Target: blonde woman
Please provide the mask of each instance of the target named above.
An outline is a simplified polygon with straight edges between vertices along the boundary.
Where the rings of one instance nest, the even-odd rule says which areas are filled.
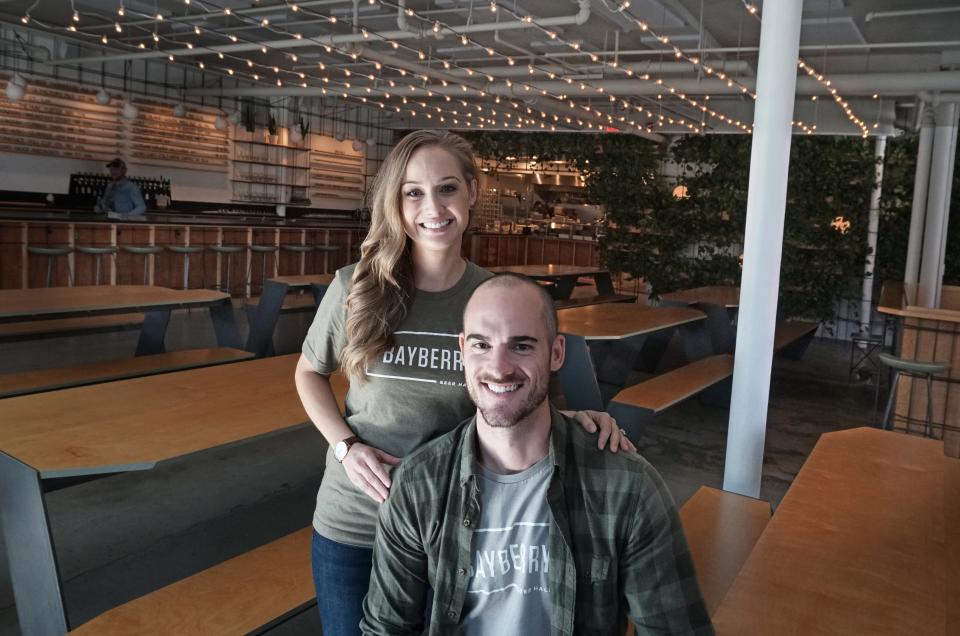
[[[470,210],[477,198],[478,181],[472,148],[463,138],[448,132],[423,130],[406,135],[385,159],[372,190],[372,219],[359,262],[338,271],[323,300],[307,336],[295,375],[298,392],[309,416],[330,444],[314,517],[313,569],[324,636],[358,635],[363,599],[368,588],[378,508],[388,495],[391,481],[388,469],[416,447],[454,428],[474,411],[466,390],[458,343],[464,306],[473,289],[491,274],[461,257],[462,238],[470,220]],[[600,429],[598,444],[602,447],[610,437],[610,449],[633,449],[608,415],[584,411],[576,416],[586,430]],[[339,368],[350,378],[345,418],[340,414],[327,376]]]

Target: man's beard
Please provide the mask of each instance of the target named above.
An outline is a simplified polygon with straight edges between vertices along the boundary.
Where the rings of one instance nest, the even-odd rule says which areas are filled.
[[[467,382],[468,393],[488,425],[495,428],[510,428],[515,426],[533,413],[547,398],[548,388],[547,382],[542,380],[537,383],[527,383],[529,390],[527,398],[515,406],[511,406],[508,410],[496,410],[486,406],[479,398],[478,392],[487,391],[481,387],[481,383],[510,384],[515,382],[519,383],[519,377],[513,373],[503,378],[491,378],[487,377]],[[546,379],[550,376],[542,376]]]

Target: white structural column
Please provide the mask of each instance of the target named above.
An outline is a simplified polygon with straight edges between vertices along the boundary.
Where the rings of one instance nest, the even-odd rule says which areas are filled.
[[[935,115],[936,125],[933,144],[920,271],[918,283],[917,305],[925,307],[938,307],[941,288],[944,258],[943,248],[944,244],[943,237],[946,227],[952,184],[953,156],[957,132],[957,104],[946,103],[937,105]]]
[[[763,459],[783,236],[785,207],[796,83],[802,4],[801,0],[768,0],[763,7],[755,110],[744,246],[744,256],[734,371],[723,486],[725,490],[753,497],[759,496]]]
[[[931,156],[933,146],[934,130],[934,115],[932,106],[926,105],[922,116],[918,148],[911,216],[904,279],[905,284],[916,284],[919,278],[920,264],[927,199],[929,188]]]
[[[871,330],[872,308],[872,296],[874,285],[874,273],[876,269],[880,201],[882,193],[883,167],[886,145],[886,136],[879,136],[875,142],[875,182],[870,201],[867,242],[871,252],[865,260],[862,290],[861,321],[860,332],[865,335],[869,335]]]

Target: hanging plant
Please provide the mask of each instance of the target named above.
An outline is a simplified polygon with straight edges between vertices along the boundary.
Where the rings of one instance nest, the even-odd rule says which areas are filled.
[[[310,127],[309,122],[306,122],[302,116],[299,119],[299,128],[302,138],[306,139],[309,132]]]
[[[241,121],[246,131],[252,133],[256,131],[256,126],[253,102],[245,99],[241,103]]]
[[[269,136],[274,137],[278,135],[278,126],[277,121],[274,115],[272,110],[269,111],[268,128]]]

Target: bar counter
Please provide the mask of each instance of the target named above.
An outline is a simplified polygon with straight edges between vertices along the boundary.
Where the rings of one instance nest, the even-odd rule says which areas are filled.
[[[367,230],[347,210],[340,214],[319,212],[296,218],[283,218],[275,216],[166,211],[148,213],[141,218],[115,219],[88,210],[18,207],[0,208],[0,290],[46,286],[50,267],[50,284],[54,286],[96,285],[96,256],[76,251],[81,246],[118,248],[117,254],[100,255],[100,285],[146,284],[183,289],[186,276],[188,288],[218,288],[240,297],[258,293],[263,280],[272,276],[330,273],[356,259],[358,247]],[[51,257],[30,253],[27,246],[76,248],[69,255]],[[190,256],[189,271],[185,277],[186,256],[167,247],[199,246],[202,250]],[[128,252],[122,248],[156,246],[163,248],[159,253],[145,256]],[[231,256],[211,250],[212,246],[236,246],[241,248]],[[276,246],[275,252],[257,253],[250,246]]]
[[[950,368],[944,375],[933,377],[933,425],[935,434],[942,432],[945,454],[951,457],[960,457],[960,287],[943,286],[939,308],[928,308],[914,305],[915,289],[887,281],[884,285],[877,311],[898,320],[896,355],[907,359],[950,363]],[[893,415],[893,423],[899,427],[907,426],[912,431],[920,430],[927,413],[927,395],[925,381],[904,376],[899,381]]]
[[[52,263],[51,285],[60,286],[96,284],[96,257],[76,251],[51,261],[45,256],[28,253],[27,246],[53,247],[70,246],[119,247],[117,254],[101,256],[101,285],[146,284],[183,289],[185,255],[167,250],[166,246],[200,246],[203,251],[191,255],[187,286],[223,289],[236,296],[258,295],[263,278],[294,275],[329,274],[357,259],[366,228],[348,211],[312,210],[298,217],[207,213],[200,211],[201,204],[189,204],[198,210],[150,212],[140,219],[117,220],[82,209],[56,209],[45,206],[0,207],[0,290],[46,286],[48,265]],[[464,241],[463,255],[481,266],[555,264],[597,267],[601,258],[598,242],[584,238],[473,232]],[[124,246],[159,246],[165,249],[150,257],[126,252]],[[220,245],[233,245],[242,248],[229,259],[229,291],[227,287],[228,258],[209,248]],[[256,253],[250,246],[278,246],[276,253]]]

